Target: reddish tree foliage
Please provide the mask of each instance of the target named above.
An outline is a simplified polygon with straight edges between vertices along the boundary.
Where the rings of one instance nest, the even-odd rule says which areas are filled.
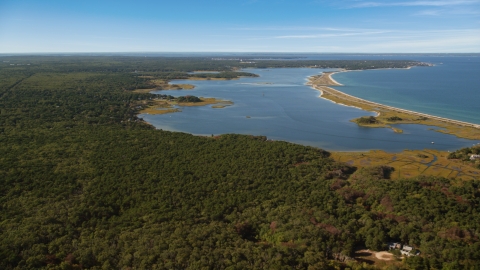
[[[273,233],[275,233],[277,226],[277,222],[276,221],[272,221],[270,225],[270,228]]]
[[[384,196],[380,202],[381,205],[384,206],[387,211],[392,212],[394,209],[393,204],[391,200],[390,196],[386,195],[387,196]]]
[[[293,241],[288,241],[290,242],[284,242],[280,243],[280,245],[286,247],[291,248],[295,248],[297,247],[297,243],[296,245]]]
[[[361,191],[359,191],[349,187],[344,187],[341,189],[337,190],[337,193],[344,198],[347,203],[354,203],[356,199],[361,197],[365,196],[365,193]]]
[[[330,186],[331,190],[337,190],[343,187],[347,184],[347,181],[340,179],[336,179]]]
[[[329,224],[320,223],[316,225],[316,226],[324,229],[331,234],[336,235],[340,234],[341,232],[341,230],[340,230],[334,226]]]
[[[456,226],[450,228],[438,233],[438,236],[448,239],[453,240],[461,240],[469,242],[477,238],[471,231],[462,229]]]
[[[71,253],[67,254],[67,255],[65,259],[65,263],[66,262],[70,264],[73,264],[75,260],[75,258],[73,254]]]
[[[59,261],[55,254],[47,254],[46,257],[45,262],[47,265],[50,264],[58,264]]]

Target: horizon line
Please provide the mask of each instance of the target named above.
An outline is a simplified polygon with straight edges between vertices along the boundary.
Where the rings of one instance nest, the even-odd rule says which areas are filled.
[[[386,55],[391,54],[409,54],[407,55],[416,54],[480,54],[480,52],[307,52],[285,51],[277,52],[273,51],[269,52],[261,51],[244,52],[240,51],[119,51],[113,52],[99,51],[97,52],[0,52],[0,56],[3,55],[14,55],[37,54],[119,54],[132,53],[139,54],[146,53],[169,54],[226,54],[230,53],[241,54],[302,54],[363,54],[367,55],[372,54]]]

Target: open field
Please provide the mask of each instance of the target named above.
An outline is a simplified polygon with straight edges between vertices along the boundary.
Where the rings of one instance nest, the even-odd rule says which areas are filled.
[[[400,153],[389,153],[378,150],[372,150],[368,152],[332,152],[332,158],[337,161],[344,162],[352,166],[359,167],[382,165],[392,166],[394,170],[391,175],[391,179],[409,178],[422,175],[429,176],[436,176],[449,178],[453,178],[459,180],[472,180],[480,178],[480,170],[472,167],[470,163],[451,159],[447,159],[448,152],[433,150],[406,150]]]
[[[357,261],[366,263],[372,265],[374,265],[380,269],[384,269],[390,266],[401,266],[401,261],[400,261],[392,254],[388,252],[384,251],[377,252],[370,250],[366,249],[362,249],[355,252],[355,258]]]
[[[458,137],[470,139],[480,139],[480,125],[454,120],[401,109],[361,99],[344,93],[327,86],[340,86],[340,84],[331,78],[331,72],[320,75],[311,77],[308,84],[321,92],[321,97],[343,105],[356,107],[368,111],[372,111],[377,113],[376,120],[378,122],[371,124],[361,124],[362,126],[380,128],[391,128],[398,133],[402,133],[402,130],[391,126],[397,124],[420,124],[438,127],[435,131],[454,135]],[[390,120],[393,117],[402,119],[394,121]],[[356,119],[351,120],[356,122]]]

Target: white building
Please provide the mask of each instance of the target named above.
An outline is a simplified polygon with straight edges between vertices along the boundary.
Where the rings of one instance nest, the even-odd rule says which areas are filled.
[[[475,160],[480,159],[480,155],[473,154],[470,156],[470,160]]]

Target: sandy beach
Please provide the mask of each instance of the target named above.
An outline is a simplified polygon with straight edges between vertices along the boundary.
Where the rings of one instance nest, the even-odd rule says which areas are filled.
[[[339,86],[343,86],[343,84],[341,84],[335,80],[331,77],[333,74],[340,73],[338,72],[331,72],[333,73],[329,73],[328,76],[329,80],[335,84],[335,85]],[[345,71],[341,71],[339,72],[343,72]]]
[[[330,76],[338,72],[326,72],[319,75],[310,77],[307,84],[312,86],[315,89],[321,91],[321,97],[340,104],[360,108],[364,110],[376,112],[378,114],[377,117],[382,116],[401,114],[403,121],[394,121],[396,122],[383,121],[383,127],[391,127],[387,124],[403,124],[407,123],[422,124],[444,128],[447,130],[439,130],[440,132],[453,134],[459,137],[471,139],[480,139],[480,125],[436,116],[398,108],[370,101],[353,96],[332,88],[328,86],[343,86]],[[458,127],[467,128],[469,129],[460,133]],[[382,125],[377,125],[374,127],[382,127]],[[386,119],[378,119],[382,121]]]
[[[343,86],[343,85],[339,83],[331,77],[334,74],[341,72],[346,72],[343,70],[339,71],[333,72],[325,72],[320,75],[310,77],[309,80],[310,81],[306,84],[317,86]]]

